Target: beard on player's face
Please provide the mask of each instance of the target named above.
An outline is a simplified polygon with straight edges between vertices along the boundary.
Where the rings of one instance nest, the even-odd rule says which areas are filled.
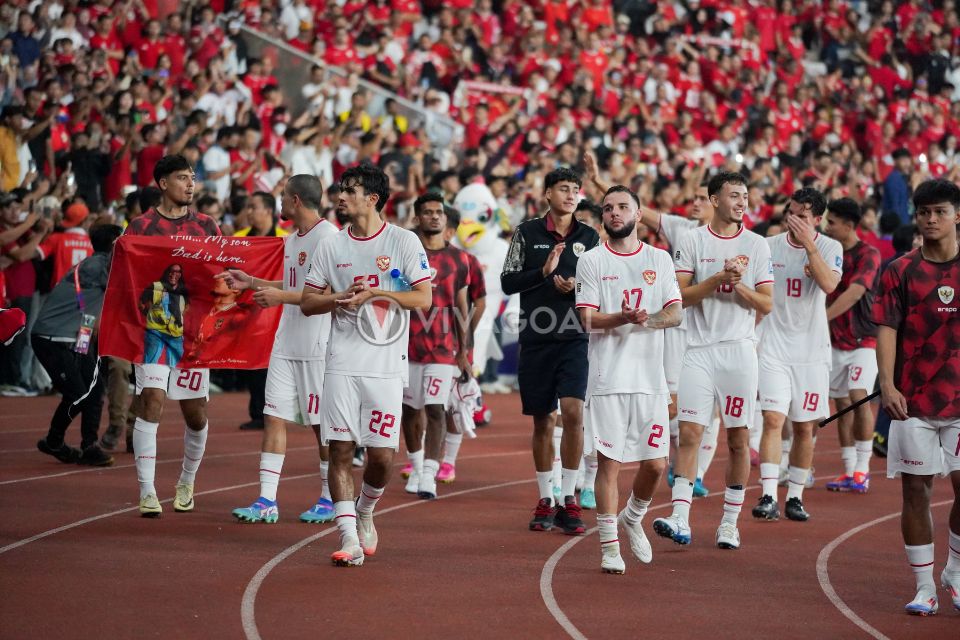
[[[430,236],[430,237],[438,235],[443,232],[444,229],[442,228],[434,228],[436,229],[428,228],[421,228],[421,233],[425,236]]]
[[[604,221],[603,225],[604,229],[610,239],[617,239],[617,240],[625,238],[635,233],[636,221],[632,220],[624,223],[622,227],[618,229],[614,229]]]

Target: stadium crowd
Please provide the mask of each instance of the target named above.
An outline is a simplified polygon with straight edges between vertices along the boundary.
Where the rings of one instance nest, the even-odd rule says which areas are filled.
[[[960,181],[960,17],[954,0],[892,2],[689,0],[678,2],[583,0],[295,0],[163,2],[156,0],[15,0],[0,7],[0,217],[2,306],[22,309],[32,323],[44,297],[75,263],[93,252],[87,229],[106,222],[123,225],[158,202],[152,170],[163,155],[181,153],[195,166],[200,188],[195,207],[216,219],[226,234],[285,235],[276,215],[286,176],[310,172],[331,189],[345,169],[363,162],[379,163],[392,178],[388,216],[409,223],[412,200],[429,189],[439,190],[449,202],[464,183],[483,180],[490,186],[511,226],[542,213],[543,176],[560,165],[585,171],[585,152],[596,154],[602,181],[630,185],[652,209],[685,215],[702,180],[720,169],[742,171],[749,179],[749,225],[776,229],[787,197],[802,185],[820,188],[829,200],[848,195],[863,205],[862,238],[891,258],[895,233],[912,239],[910,191],[928,176]],[[326,81],[319,64],[301,81],[302,97],[282,94],[274,56],[251,57],[241,31],[242,24],[347,71],[343,80]],[[374,113],[360,77],[463,124],[463,142],[439,148],[389,100],[382,113]],[[28,395],[49,390],[51,382],[34,360],[26,334],[1,349],[0,394]],[[111,364],[111,424],[114,434],[123,430],[127,366]],[[238,376],[223,373],[216,381],[228,389],[245,383]],[[602,193],[587,180],[583,194],[595,202]],[[336,222],[329,189],[324,214]],[[262,387],[262,374],[253,373],[251,387]]]

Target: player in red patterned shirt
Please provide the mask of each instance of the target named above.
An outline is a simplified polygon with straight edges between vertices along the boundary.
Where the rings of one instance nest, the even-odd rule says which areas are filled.
[[[468,279],[466,307],[463,311],[463,317],[470,318],[466,333],[468,342],[467,355],[472,371],[474,366],[473,349],[476,330],[486,308],[486,289],[483,268],[476,256],[464,250],[461,254],[465,259],[467,264]],[[455,404],[451,401],[447,406],[447,431],[444,442],[443,459],[436,477],[437,481],[446,484],[454,482],[456,477],[456,462],[464,435],[458,428],[453,416],[455,409],[451,409]],[[449,206],[444,206],[447,219],[447,227],[444,240],[449,243],[455,236],[461,220],[459,211]],[[474,400],[474,411],[486,412],[484,407],[478,384],[475,390],[478,395]]]
[[[140,491],[139,512],[146,517],[159,517],[162,511],[154,484],[157,447],[157,432],[166,398],[179,400],[186,424],[182,473],[176,486],[173,506],[175,511],[191,511],[194,507],[193,491],[195,476],[203,455],[208,432],[206,411],[209,383],[209,369],[171,369],[167,364],[135,364],[137,394],[140,398],[140,412],[134,425],[133,444]],[[126,234],[149,236],[220,236],[220,230],[212,218],[188,209],[193,200],[196,177],[188,161],[181,155],[164,156],[156,165],[153,176],[161,192],[161,203],[132,221],[127,228]]]
[[[864,398],[873,391],[877,373],[875,349],[876,338],[860,331],[857,320],[862,317],[861,299],[874,288],[882,257],[877,249],[859,240],[857,230],[862,214],[859,204],[849,198],[841,198],[828,203],[826,235],[840,242],[844,250],[843,273],[840,283],[827,298],[827,310],[832,348],[832,365],[829,396],[834,399],[838,411]],[[864,493],[869,489],[869,469],[872,447],[874,419],[870,405],[866,402],[839,420],[838,430],[845,473],[827,484],[827,490]]]
[[[459,347],[466,343],[464,324],[458,318],[458,309],[465,310],[467,302],[468,264],[462,251],[445,242],[444,235],[447,222],[442,195],[430,192],[417,199],[414,205],[420,239],[426,251],[432,273],[433,301],[428,312],[411,314],[409,352],[410,365],[409,386],[404,390],[402,423],[405,440],[412,469],[406,487],[407,493],[416,493],[422,499],[436,499],[436,476],[439,470],[445,422],[445,410],[453,383],[459,375],[469,375],[470,367],[465,349]],[[420,416],[421,408],[426,411],[426,436],[421,448],[422,434]]]
[[[938,601],[933,575],[934,555],[933,528],[930,504],[934,474],[950,474],[955,496],[949,522],[949,544],[947,564],[940,582],[950,593],[954,607],[960,610],[960,244],[957,239],[960,222],[960,187],[946,180],[929,180],[919,185],[913,196],[916,222],[923,237],[923,246],[895,260],[883,274],[873,308],[874,320],[879,324],[877,349],[882,404],[892,417],[888,444],[887,477],[901,475],[903,491],[902,530],[908,560],[916,578],[917,596],[905,607],[908,613],[925,616],[937,613]]]

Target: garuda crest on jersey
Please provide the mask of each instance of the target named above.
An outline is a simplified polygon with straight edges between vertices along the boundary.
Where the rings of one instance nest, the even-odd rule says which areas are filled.
[[[657,275],[656,271],[650,270],[645,270],[642,275],[645,282],[649,285],[653,285],[656,281]]]

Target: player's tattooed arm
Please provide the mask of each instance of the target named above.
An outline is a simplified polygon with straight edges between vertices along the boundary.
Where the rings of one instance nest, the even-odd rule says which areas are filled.
[[[678,326],[682,320],[682,304],[678,301],[669,305],[661,311],[647,317],[645,321],[639,323],[644,327],[649,329],[656,330],[664,329]]]
[[[878,328],[876,353],[879,372],[879,383],[881,395],[881,404],[894,420],[908,420],[908,406],[905,398],[896,386],[895,377],[895,368],[897,349],[897,329],[889,326],[881,325]]]

